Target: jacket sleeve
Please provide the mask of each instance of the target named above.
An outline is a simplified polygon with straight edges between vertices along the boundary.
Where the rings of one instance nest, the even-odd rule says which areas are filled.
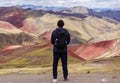
[[[70,38],[71,40],[69,32],[67,30],[67,44],[71,43],[70,42]]]
[[[51,42],[54,46],[55,40],[55,34],[53,30],[51,37]]]

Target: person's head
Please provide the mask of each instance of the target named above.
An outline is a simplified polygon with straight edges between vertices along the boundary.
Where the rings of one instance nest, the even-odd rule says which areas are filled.
[[[58,20],[57,25],[59,27],[63,27],[64,25],[64,21],[62,20]]]

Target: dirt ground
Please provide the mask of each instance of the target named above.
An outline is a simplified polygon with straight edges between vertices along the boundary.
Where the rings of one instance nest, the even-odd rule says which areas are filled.
[[[101,81],[102,79],[106,79],[108,81],[105,83],[120,83],[120,75],[108,74],[69,74],[69,79],[68,81],[64,81],[61,73],[60,75],[59,73],[58,78],[58,83],[102,83]],[[50,74],[11,74],[7,75],[0,75],[0,83],[52,83],[52,75]]]

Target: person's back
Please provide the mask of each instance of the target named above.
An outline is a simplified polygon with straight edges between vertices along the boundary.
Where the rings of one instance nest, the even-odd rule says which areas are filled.
[[[69,32],[65,29],[60,27],[58,28],[57,29],[53,31],[51,41],[54,46],[54,52],[64,51],[65,53],[67,50],[67,45],[68,45],[70,41],[70,37]],[[56,42],[59,38],[58,37],[61,32],[62,34],[62,31],[64,35],[65,33],[66,39],[65,37],[66,43],[65,41],[66,45],[65,47],[61,49],[56,46]],[[62,43],[62,42],[61,41],[61,43]]]
[[[68,75],[67,60],[67,46],[70,42],[70,36],[69,32],[65,29],[63,28],[64,24],[63,20],[60,20],[57,22],[58,28],[55,29],[52,33],[51,39],[51,43],[54,45],[53,52],[53,81],[56,80],[57,80],[57,69],[59,58],[61,58],[63,70],[63,72],[64,76],[63,74],[64,80],[67,80],[68,79]],[[63,42],[64,44],[65,45],[62,44]]]

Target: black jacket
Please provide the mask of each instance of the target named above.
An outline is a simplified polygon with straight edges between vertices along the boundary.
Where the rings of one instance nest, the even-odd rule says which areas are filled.
[[[56,52],[67,52],[67,46],[66,47],[65,49],[59,49],[55,47],[55,40],[57,37],[59,33],[57,32],[62,31],[60,32],[64,31],[66,34],[67,41],[67,45],[70,43],[70,35],[68,31],[66,29],[62,28],[57,28],[52,32],[51,41],[51,42],[54,46],[53,51]]]

